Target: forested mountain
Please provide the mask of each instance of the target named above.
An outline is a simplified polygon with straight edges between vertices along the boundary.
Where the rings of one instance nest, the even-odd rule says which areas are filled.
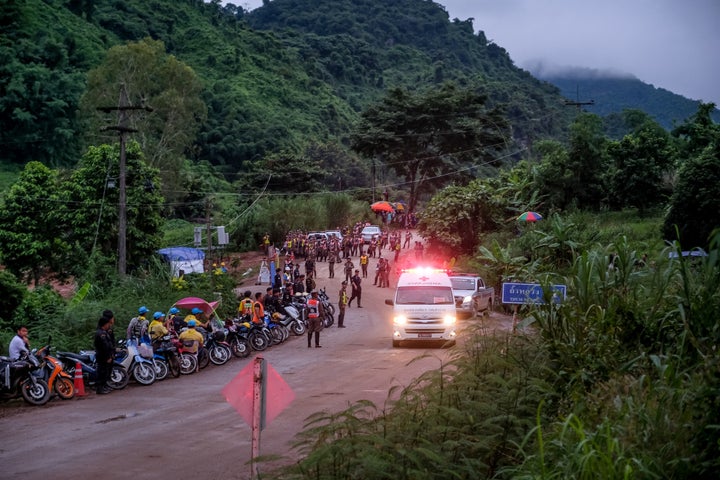
[[[231,178],[274,152],[299,152],[313,144],[343,145],[360,112],[392,87],[421,88],[453,81],[487,94],[492,105],[504,105],[517,143],[524,146],[538,138],[561,136],[573,114],[563,104],[557,89],[514,67],[504,49],[473,33],[471,21],[450,21],[447,12],[437,3],[419,0],[385,1],[276,0],[249,13],[233,5],[220,6],[219,2],[152,0],[8,0],[0,18],[2,71],[0,83],[2,161],[22,165],[33,159],[53,166],[73,165],[88,145],[111,141],[111,135],[87,124],[78,109],[87,84],[87,72],[102,63],[109,48],[148,37],[162,41],[168,53],[193,69],[202,82],[207,115],[186,155],[195,162],[208,161]]]
[[[681,124],[697,111],[699,102],[643,82],[632,76],[622,76],[606,74],[590,69],[573,68],[561,73],[545,74],[541,71],[533,72],[537,77],[558,87],[564,97],[572,101],[584,102],[594,100],[594,105],[586,107],[586,111],[606,117],[621,113],[624,109],[635,109],[644,111],[665,128],[669,130]],[[715,109],[711,117],[716,122],[720,122],[720,110]]]

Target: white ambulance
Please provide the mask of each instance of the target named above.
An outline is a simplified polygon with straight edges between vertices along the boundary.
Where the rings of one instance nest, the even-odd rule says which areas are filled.
[[[398,347],[402,341],[435,341],[454,344],[456,336],[456,311],[451,281],[446,271],[441,269],[419,267],[403,270],[398,280],[394,299],[384,300],[387,305],[393,306],[392,323],[393,334],[392,339],[393,347]]]

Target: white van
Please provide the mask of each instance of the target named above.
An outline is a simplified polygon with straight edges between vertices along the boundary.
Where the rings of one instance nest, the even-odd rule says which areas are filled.
[[[386,299],[385,303],[394,307],[392,317],[393,324],[392,341],[393,347],[399,347],[401,341],[438,341],[443,343],[448,342],[454,344],[456,336],[456,310],[451,281],[446,271],[432,268],[414,268],[403,271],[398,280],[394,299]]]

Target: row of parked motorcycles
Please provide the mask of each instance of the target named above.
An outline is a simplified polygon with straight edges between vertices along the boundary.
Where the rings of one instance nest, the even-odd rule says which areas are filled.
[[[254,323],[247,317],[240,317],[213,324],[210,331],[198,328],[204,335],[204,345],[195,352],[191,352],[191,347],[179,340],[178,333],[173,332],[151,345],[139,339],[123,339],[118,342],[108,385],[114,389],[124,389],[131,379],[141,385],[150,385],[156,381],[195,373],[211,364],[223,365],[233,357],[244,358],[249,356],[252,351],[263,351],[270,347],[284,342],[292,335],[303,335],[307,329],[307,295],[298,293],[283,304],[283,313],[266,309],[262,325]],[[0,356],[0,400],[12,399],[21,397],[31,405],[44,405],[54,396],[64,399],[72,399],[76,394],[74,383],[77,365],[81,367],[84,384],[93,387],[97,380],[97,364],[94,351],[60,352],[51,355],[50,338],[48,344],[15,361]],[[331,327],[334,323],[335,310],[324,289],[320,289],[318,296],[325,308],[324,327]]]

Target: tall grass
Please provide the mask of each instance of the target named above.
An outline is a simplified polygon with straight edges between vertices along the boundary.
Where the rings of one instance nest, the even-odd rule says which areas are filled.
[[[668,258],[668,250],[658,251],[644,262],[641,252],[642,242],[619,236],[612,243],[579,249],[566,272],[559,274],[539,268],[534,272],[541,284],[567,283],[569,296],[561,305],[550,302],[531,308],[517,335],[498,337],[480,329],[450,361],[435,372],[428,372],[407,387],[391,393],[383,408],[362,401],[339,413],[322,412],[312,417],[296,446],[306,455],[298,464],[275,474],[275,478],[376,478],[423,479],[450,478],[593,479],[716,478],[720,467],[720,364],[717,312],[720,305],[720,237],[715,234],[708,258]],[[498,271],[516,267],[508,250],[497,247],[484,250],[484,262],[498,261]]]

